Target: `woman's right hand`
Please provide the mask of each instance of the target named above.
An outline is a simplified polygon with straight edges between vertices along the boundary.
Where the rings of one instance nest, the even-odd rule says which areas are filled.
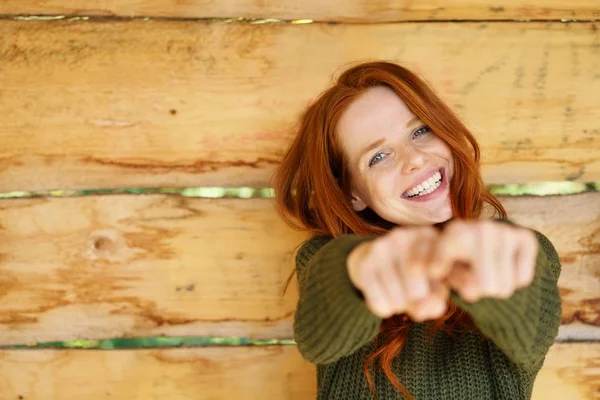
[[[412,320],[419,321],[438,318],[446,312],[449,290],[446,285],[428,276],[428,271],[431,267],[431,259],[436,241],[440,234],[433,226],[422,226],[420,227],[399,227],[371,241],[363,243],[351,251],[347,258],[347,267],[350,279],[354,285],[363,293],[368,308],[376,315],[382,318],[386,318],[396,314],[406,313]]]

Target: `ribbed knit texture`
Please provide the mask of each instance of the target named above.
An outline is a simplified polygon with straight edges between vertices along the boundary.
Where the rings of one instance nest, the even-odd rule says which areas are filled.
[[[458,332],[456,340],[443,332],[438,332],[432,340],[428,340],[425,332],[429,323],[416,323],[411,327],[407,341],[398,357],[393,361],[393,368],[400,381],[416,400],[483,400],[492,399],[513,400],[530,399],[534,381],[547,353],[557,334],[560,323],[561,307],[557,283],[560,272],[560,265],[556,251],[548,239],[542,233],[536,232],[540,245],[534,280],[528,287],[517,290],[508,300],[485,298],[475,303],[467,303],[452,291],[451,299],[470,315],[479,329],[489,340],[484,340],[478,332]],[[294,322],[294,336],[303,357],[317,366],[318,399],[336,400],[373,399],[363,372],[364,358],[373,351],[381,320],[369,311],[360,293],[351,283],[346,268],[346,257],[353,248],[375,236],[344,235],[337,238],[322,236],[312,238],[301,247],[296,258],[300,294]],[[374,375],[376,387],[380,400],[405,399],[379,370]]]

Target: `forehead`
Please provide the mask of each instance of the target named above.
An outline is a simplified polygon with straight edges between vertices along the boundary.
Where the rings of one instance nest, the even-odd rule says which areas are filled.
[[[400,97],[392,90],[386,87],[375,87],[367,90],[354,100],[343,113],[339,121],[336,129],[339,141],[345,154],[352,159],[360,156],[360,151],[373,142],[382,138],[390,138],[404,131],[407,124],[415,116]]]

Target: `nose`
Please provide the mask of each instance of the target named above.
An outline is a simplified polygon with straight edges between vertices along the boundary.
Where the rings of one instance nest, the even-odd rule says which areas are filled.
[[[428,157],[426,153],[420,149],[410,146],[404,148],[401,154],[401,170],[402,174],[407,175],[413,173],[417,170],[422,168],[426,165]]]

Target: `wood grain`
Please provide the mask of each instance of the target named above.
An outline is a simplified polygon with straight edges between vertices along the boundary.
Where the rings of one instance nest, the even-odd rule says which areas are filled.
[[[585,400],[597,400],[600,396],[600,343],[590,343],[554,344],[546,357],[544,365],[537,378],[532,395],[532,400],[562,399]]]
[[[266,187],[292,135],[292,129],[303,108],[330,82],[331,76],[357,61],[384,59],[400,62],[426,77],[445,100],[466,121],[480,141],[483,151],[483,177],[489,183],[577,180],[582,182],[600,181],[600,78],[600,31],[595,23],[434,23],[310,25],[273,24],[265,25],[160,20],[110,21],[3,21],[0,25],[0,112],[0,191],[129,187],[236,186]]]
[[[99,399],[146,400],[150,399],[181,400],[197,399],[208,400],[237,399],[288,399],[293,400],[314,399],[316,383],[314,368],[301,358],[295,346],[273,346],[275,347],[194,348],[142,350],[95,351],[83,350],[50,351],[40,350],[0,351],[0,400],[62,400]]]
[[[574,19],[581,20],[600,18],[600,10],[595,0],[566,0],[549,2],[541,0],[505,0],[492,3],[486,0],[421,0],[417,2],[378,0],[337,0],[326,2],[315,0],[307,0],[300,2],[289,0],[264,0],[258,1],[236,0],[154,0],[140,1],[136,0],[80,2],[76,4],[71,0],[22,0],[16,2],[0,1],[0,14],[43,14],[117,16],[128,17],[140,16],[184,18],[241,17],[251,18],[308,19],[320,21],[369,22],[420,20],[446,20],[551,19]]]
[[[22,343],[73,338],[107,338],[125,336],[236,336],[266,338],[291,338],[290,321],[296,302],[295,284],[290,286],[290,292],[283,296],[283,284],[294,267],[291,250],[304,236],[293,232],[277,219],[269,200],[201,200],[170,196],[107,196],[64,199],[34,199],[0,202],[0,306],[0,343]]]
[[[283,284],[294,268],[294,249],[305,238],[304,234],[290,230],[276,216],[270,200],[198,199],[161,195],[4,200],[0,202],[0,345],[80,339],[101,339],[119,337],[168,336],[237,336],[255,338],[292,338],[291,323],[297,300],[297,284],[292,282],[287,293],[282,297]],[[600,339],[599,321],[600,267],[600,192],[561,197],[504,199],[516,222],[539,229],[553,242],[562,259],[563,271],[559,283],[563,300],[563,338]]]
[[[294,346],[210,348],[102,351],[78,350],[17,350],[0,352],[0,399],[54,400],[69,400],[110,398],[116,400],[144,400],[152,398],[173,400],[196,399],[279,399],[302,400],[314,399],[316,394],[315,367],[303,360]],[[580,400],[596,400],[600,389],[600,375],[598,371],[600,355],[600,344],[571,343],[567,344],[556,344],[551,348],[534,386],[533,400],[559,399]]]
[[[518,223],[544,233],[556,247],[560,257],[562,268],[559,283],[563,309],[562,324],[559,337],[564,340],[584,340],[594,337],[600,340],[600,193],[590,193],[581,195],[540,197],[500,197],[511,219]]]

